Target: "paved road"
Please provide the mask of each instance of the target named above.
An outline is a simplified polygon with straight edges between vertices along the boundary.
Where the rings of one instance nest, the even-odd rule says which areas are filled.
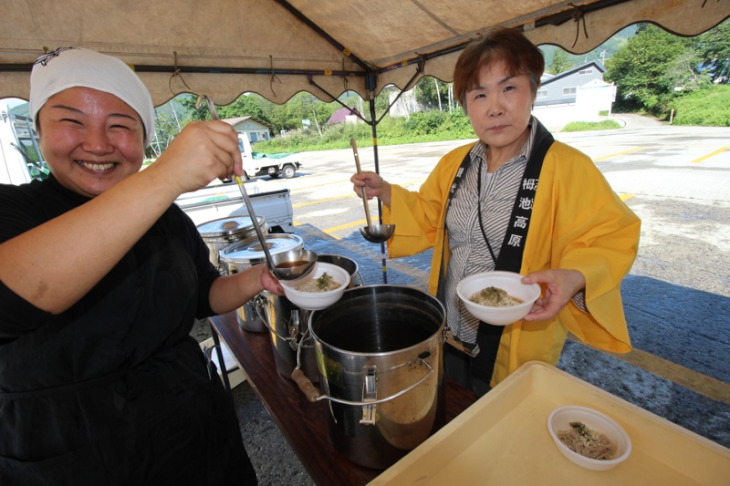
[[[670,127],[653,122],[651,127],[576,133],[556,133],[556,138],[577,147],[593,158],[614,189],[641,218],[643,223],[640,256],[632,273],[730,297],[730,128]],[[351,238],[365,222],[362,202],[353,194],[349,178],[355,168],[351,149],[301,153],[303,168],[295,178],[274,180],[263,177],[256,182],[263,190],[284,187],[290,188],[294,211],[295,224],[310,224],[339,239]],[[392,182],[417,189],[443,153],[465,142],[454,141],[378,147],[379,171]],[[360,148],[360,157],[364,169],[374,169],[374,154],[372,148]],[[627,128],[637,124],[637,117],[628,117]],[[377,216],[377,205],[371,201],[371,213]]]
[[[633,114],[615,114],[611,117],[625,128],[631,129],[640,128],[651,128],[664,125],[664,123],[652,117]]]

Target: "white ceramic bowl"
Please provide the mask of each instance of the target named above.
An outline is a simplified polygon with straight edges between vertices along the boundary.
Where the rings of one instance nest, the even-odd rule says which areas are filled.
[[[584,406],[560,406],[552,411],[548,418],[547,424],[550,435],[558,448],[563,455],[574,463],[584,468],[594,470],[609,470],[628,458],[631,452],[632,444],[628,435],[620,425],[610,418],[595,410],[585,407]],[[591,459],[573,451],[559,440],[557,432],[570,429],[570,422],[579,421],[586,425],[591,431],[600,432],[604,434],[615,443],[617,448],[615,458],[606,460]]]
[[[457,293],[468,311],[479,320],[493,325],[502,326],[510,324],[523,318],[530,310],[534,302],[540,295],[541,290],[538,284],[527,285],[520,282],[523,276],[517,273],[504,271],[492,271],[472,275],[461,280],[457,286]],[[503,289],[510,295],[523,301],[520,305],[502,307],[481,305],[471,301],[470,297],[485,288],[494,286]]]
[[[350,275],[348,271],[339,266],[333,264],[317,261],[313,269],[305,276],[295,280],[280,280],[287,299],[300,308],[307,310],[320,310],[329,307],[340,299],[343,293],[350,283]],[[298,290],[305,284],[322,276],[325,272],[333,278],[336,282],[340,284],[336,289],[323,292],[310,292]]]

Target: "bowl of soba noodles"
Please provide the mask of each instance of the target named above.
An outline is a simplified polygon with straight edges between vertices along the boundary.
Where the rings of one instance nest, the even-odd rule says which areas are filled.
[[[518,273],[503,271],[491,271],[471,275],[461,280],[457,286],[457,294],[468,312],[481,321],[490,324],[498,326],[504,326],[518,321],[528,314],[533,304],[540,295],[541,289],[538,284],[523,284],[520,280],[524,277]]]
[[[350,275],[348,271],[337,265],[317,261],[312,269],[307,275],[295,280],[280,280],[287,299],[300,308],[306,310],[320,310],[330,306],[339,300],[350,282]]]
[[[628,435],[618,423],[602,413],[586,407],[573,405],[559,407],[552,411],[548,418],[547,424],[549,433],[561,453],[572,462],[584,468],[594,470],[609,470],[627,459],[631,452],[632,444]]]

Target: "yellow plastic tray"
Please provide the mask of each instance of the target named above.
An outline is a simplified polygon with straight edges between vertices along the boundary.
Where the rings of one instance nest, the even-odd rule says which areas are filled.
[[[439,431],[372,481],[371,485],[510,485],[564,485],[571,484],[610,485],[624,484],[691,485],[730,485],[730,450],[549,365],[539,362],[529,362],[523,366]],[[628,433],[632,441],[632,453],[626,461],[607,471],[590,471],[572,463],[558,451],[547,430],[547,419],[551,411],[559,406],[568,404],[588,406],[602,412],[616,420]]]

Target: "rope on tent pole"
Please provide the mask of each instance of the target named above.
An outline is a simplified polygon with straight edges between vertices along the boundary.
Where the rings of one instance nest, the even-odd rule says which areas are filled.
[[[284,83],[278,78],[278,77],[274,68],[273,60],[273,56],[269,55],[270,66],[271,72],[269,85],[270,85],[271,92],[276,96],[276,93],[273,86],[274,82],[274,81],[278,81],[280,85]]]
[[[580,31],[580,25],[582,21],[582,23],[586,39],[588,39],[588,35],[585,17],[585,12],[579,7],[572,3],[567,4],[574,10],[571,13],[571,17],[576,24],[576,37],[572,47],[575,47],[579,39]]]
[[[174,78],[178,77],[182,83],[188,91],[193,91],[188,85],[184,79],[180,68],[178,65],[177,55],[177,51],[173,51],[174,67],[173,72],[170,77],[168,81],[168,85],[170,92],[174,95],[180,94],[173,90],[172,83]]]

